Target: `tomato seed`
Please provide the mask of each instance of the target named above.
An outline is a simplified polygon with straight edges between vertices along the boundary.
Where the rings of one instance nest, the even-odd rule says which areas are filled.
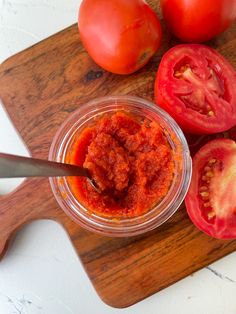
[[[204,197],[208,197],[209,195],[209,193],[207,192],[201,192],[200,195]]]
[[[204,203],[203,206],[206,207],[210,207],[210,205],[211,207],[210,202],[206,202],[208,203]]]
[[[212,164],[216,163],[216,159],[211,159],[211,161],[210,159],[208,163],[211,164]]]
[[[206,173],[206,177],[211,178],[214,176],[214,173],[210,171]]]
[[[214,211],[212,211],[208,213],[208,218],[211,219],[215,217],[216,215]]]
[[[201,186],[199,190],[202,191],[207,191],[208,189],[208,187],[206,186]]]
[[[215,115],[213,111],[209,111],[208,114],[208,116],[215,116]]]
[[[183,74],[181,72],[177,71],[174,73],[175,78],[176,77],[179,77]]]

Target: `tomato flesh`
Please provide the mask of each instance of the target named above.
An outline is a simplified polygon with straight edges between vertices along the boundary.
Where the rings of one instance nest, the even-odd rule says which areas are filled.
[[[170,31],[176,36],[182,40],[188,42],[194,42],[198,43],[209,40],[226,30],[232,23],[236,17],[236,0],[165,0],[161,0],[161,6],[164,18]]]
[[[196,226],[207,234],[215,238],[228,239],[236,238],[236,142],[230,139],[224,139],[220,138],[212,141],[203,146],[193,158],[193,171],[191,184],[185,200],[186,207],[190,218]]]
[[[156,51],[160,45],[162,33],[160,22],[156,14],[146,2],[142,0],[83,0],[80,7],[78,21],[78,25],[81,38],[85,48],[96,63],[106,70],[118,74],[128,74],[136,71],[146,64]]]
[[[190,44],[176,46],[168,51],[162,58],[157,74],[155,85],[155,96],[157,104],[164,108],[168,112],[170,113],[185,131],[198,134],[210,134],[224,131],[236,125],[236,76],[233,67],[218,53],[214,50],[204,45]]]

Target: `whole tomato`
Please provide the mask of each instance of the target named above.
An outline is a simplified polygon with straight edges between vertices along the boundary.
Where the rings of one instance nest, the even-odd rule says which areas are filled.
[[[164,18],[170,31],[177,37],[182,40],[188,42],[195,42],[197,43],[209,40],[226,30],[232,23],[236,17],[236,0],[161,0],[161,6]]]
[[[156,51],[160,44],[162,32],[159,20],[156,14],[145,1],[141,0],[83,0],[79,10],[78,25],[81,39],[86,49],[95,62],[103,68],[111,72],[119,74],[128,74],[136,71],[146,64]]]

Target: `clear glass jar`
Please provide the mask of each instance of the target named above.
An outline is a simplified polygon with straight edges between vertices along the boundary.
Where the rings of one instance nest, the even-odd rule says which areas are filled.
[[[71,190],[66,177],[56,178],[49,178],[50,182],[55,198],[62,209],[75,221],[84,228],[104,235],[111,236],[124,237],[136,235],[152,230],[162,224],[174,214],[182,202],[187,192],[191,178],[192,164],[187,142],[181,130],[175,121],[163,110],[156,105],[146,100],[140,98],[129,96],[113,96],[95,99],[79,107],[62,125],[56,134],[52,143],[49,154],[49,159],[58,162],[64,162],[72,144],[73,138],[90,125],[95,123],[94,121],[106,114],[118,112],[128,112],[134,115],[139,120],[149,119],[158,122],[166,136],[175,156],[175,171],[173,181],[167,194],[157,205],[144,214],[139,217],[114,219],[111,217],[103,217],[93,213],[83,206],[74,196]]]

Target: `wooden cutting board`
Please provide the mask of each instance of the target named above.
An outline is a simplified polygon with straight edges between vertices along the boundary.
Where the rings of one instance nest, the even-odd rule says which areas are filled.
[[[19,188],[12,193],[0,198],[0,256],[3,256],[10,240],[17,230],[25,224],[36,219],[52,219],[61,223],[67,231],[89,277],[102,300],[113,307],[127,307],[168,286],[236,249],[236,241],[221,241],[210,238],[196,229],[188,219],[184,206],[167,222],[162,226],[153,231],[143,235],[129,238],[110,238],[94,234],[81,228],[68,218],[58,206],[53,196],[47,179],[30,179],[24,181]],[[59,33],[12,57],[3,63],[0,68],[0,97],[10,117],[33,157],[47,158],[52,139],[61,123],[81,104],[99,96],[123,94],[131,94],[152,100],[155,75],[161,57],[165,51],[177,42],[165,33],[162,46],[157,54],[147,66],[133,75],[125,76],[114,75],[102,70],[92,61],[81,45],[76,24]],[[226,33],[209,43],[228,59],[236,69],[236,23]],[[196,148],[196,143],[202,143],[207,139],[196,137],[191,139],[192,150]],[[156,1],[150,1],[155,10],[159,11]],[[235,128],[230,135],[235,136]]]

